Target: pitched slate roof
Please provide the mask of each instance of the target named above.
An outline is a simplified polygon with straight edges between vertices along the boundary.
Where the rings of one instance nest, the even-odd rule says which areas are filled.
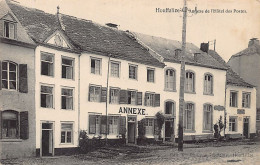
[[[228,68],[226,78],[228,86],[229,85],[239,86],[253,88],[254,86],[248,83],[243,79],[235,72],[231,69],[231,68],[223,59],[218,53],[212,50],[211,51],[210,49],[208,54],[210,55],[218,61]]]
[[[260,55],[260,45],[258,44],[254,44],[245,49],[231,56],[231,58],[241,56],[247,56],[251,55],[256,54]]]
[[[132,34],[145,45],[150,49],[151,49],[155,52],[160,55],[164,58],[164,61],[181,63],[180,62],[180,58],[176,57],[175,54],[175,50],[177,49],[181,49],[181,42],[174,40],[167,39],[159,37],[156,37],[139,33],[137,33],[133,32]],[[227,68],[212,57],[210,56],[206,53],[202,51],[192,43],[187,43],[186,46],[186,59],[185,59],[187,64],[199,66],[225,70]],[[195,53],[200,53],[195,60],[193,54]]]
[[[75,17],[62,14],[57,15],[49,14],[37,9],[28,8],[14,3],[8,3],[10,8],[24,27],[33,40],[39,43],[43,43],[46,39],[48,37],[54,33],[57,29],[62,30],[72,43],[75,47],[81,51],[85,51],[99,53],[103,55],[111,55],[115,58],[121,59],[138,63],[159,67],[164,67],[164,63],[160,62],[151,55],[147,49],[127,35],[126,32],[122,31],[112,28],[100,25],[89,20],[81,19]]]

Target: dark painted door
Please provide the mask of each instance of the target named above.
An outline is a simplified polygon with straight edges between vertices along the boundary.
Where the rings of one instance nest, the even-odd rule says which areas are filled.
[[[171,141],[172,140],[173,132],[173,121],[165,121],[165,141]]]
[[[135,123],[128,123],[128,143],[135,143]]]
[[[249,138],[249,118],[244,118],[243,129],[243,133],[244,137]]]

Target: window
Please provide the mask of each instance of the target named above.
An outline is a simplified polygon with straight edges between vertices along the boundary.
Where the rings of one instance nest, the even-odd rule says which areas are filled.
[[[61,103],[62,109],[66,109],[71,110],[73,109],[73,89],[66,88],[62,88],[61,91]]]
[[[62,123],[61,126],[61,143],[72,143],[73,129],[73,124],[71,123]]]
[[[119,99],[120,89],[118,88],[110,88],[110,103],[113,104],[119,104]]]
[[[186,103],[185,105],[184,120],[184,126],[185,130],[194,130],[194,104],[190,103]]]
[[[154,129],[154,119],[152,118],[146,118],[145,121],[145,134],[148,135],[153,135]]]
[[[120,65],[118,62],[111,62],[111,76],[114,77],[119,77],[119,73]]]
[[[12,39],[15,39],[16,38],[15,34],[16,36],[15,31],[16,33],[15,27],[16,29],[15,23],[9,22],[4,22],[4,37]]]
[[[10,110],[6,110],[8,111],[3,111],[2,114],[2,138],[9,138],[14,139],[19,137],[18,130],[19,130],[18,127],[18,113],[14,111]]]
[[[129,65],[129,78],[132,79],[137,79],[137,66],[135,65]]]
[[[237,117],[229,117],[229,131],[234,132],[238,131],[237,130]]]
[[[193,72],[186,72],[185,87],[185,92],[195,92],[194,86],[194,82],[195,76]]]
[[[91,73],[96,74],[101,74],[101,59],[99,59],[91,58]]]
[[[212,120],[213,116],[212,116],[213,114],[212,105],[208,104],[206,104],[202,107],[204,107],[204,111],[203,122],[203,130],[207,130],[211,131],[212,129],[213,122]]]
[[[53,87],[49,86],[41,85],[41,107],[48,108],[53,108]]]
[[[173,114],[174,116],[174,103],[170,101],[167,101],[165,104],[165,114]]]
[[[175,71],[172,69],[167,69],[165,73],[165,89],[168,90],[176,90],[175,75]]]
[[[153,93],[145,93],[145,105],[148,106],[154,106],[155,98],[155,94]]]
[[[101,116],[99,115],[89,115],[89,133],[92,134],[100,134],[100,124]]]
[[[147,71],[147,82],[154,82],[154,76],[155,70],[150,68],[148,68]]]
[[[230,94],[230,107],[237,107],[237,100],[238,92],[234,91],[231,91]]]
[[[136,100],[137,102],[136,97],[136,91],[128,91],[128,104],[136,105]]]
[[[73,79],[73,71],[74,73],[73,69],[74,65],[74,60],[69,59],[65,58],[62,58],[62,78],[69,79]]]
[[[89,101],[94,102],[100,102],[101,98],[101,86],[92,86],[92,84],[89,88]]]
[[[245,108],[250,108],[251,96],[250,98],[251,94],[250,93],[246,93],[246,92],[242,94],[242,107]]]
[[[206,74],[204,77],[204,94],[213,94],[213,76],[209,74]]]
[[[10,89],[17,90],[17,65],[15,63],[7,61],[3,61],[2,64],[2,88],[6,89]]]
[[[109,134],[118,134],[119,133],[118,130],[118,124],[119,120],[118,122],[119,117],[117,116],[110,116],[108,117],[109,119],[108,123],[109,121]]]
[[[41,75],[51,76],[55,75],[53,74],[54,72],[54,55],[46,53],[41,53]]]

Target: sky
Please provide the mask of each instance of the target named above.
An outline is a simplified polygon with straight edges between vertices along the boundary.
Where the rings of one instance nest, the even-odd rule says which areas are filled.
[[[60,13],[61,13],[93,21],[104,25],[107,23],[113,23],[119,25],[119,29],[132,31],[165,38],[175,40],[181,41],[182,37],[182,12],[158,12],[158,9],[162,10],[167,8],[174,9],[180,9],[183,5],[183,0],[100,0],[16,0],[23,5],[39,9],[49,13],[56,14],[58,5],[60,8]],[[248,47],[248,43],[251,38],[260,38],[260,0],[187,0],[188,9],[194,10],[196,8],[200,12],[196,14],[188,12],[186,37],[188,42],[194,43],[196,46],[200,47],[200,43],[216,40],[216,51],[227,61],[234,54]],[[213,42],[211,42],[210,48],[213,49]],[[220,10],[214,13],[212,9]],[[227,11],[228,9],[231,13]]]

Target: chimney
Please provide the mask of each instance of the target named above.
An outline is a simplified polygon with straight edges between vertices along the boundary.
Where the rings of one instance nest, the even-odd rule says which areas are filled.
[[[201,43],[200,50],[204,52],[208,53],[209,47],[209,43]]]
[[[198,58],[200,54],[201,53],[194,53],[194,61],[197,62],[198,62]]]
[[[248,47],[255,45],[259,45],[259,41],[258,38],[254,38],[250,39],[250,40],[248,44]]]
[[[118,29],[118,25],[113,23],[106,23],[107,26],[110,27],[117,29]]]

